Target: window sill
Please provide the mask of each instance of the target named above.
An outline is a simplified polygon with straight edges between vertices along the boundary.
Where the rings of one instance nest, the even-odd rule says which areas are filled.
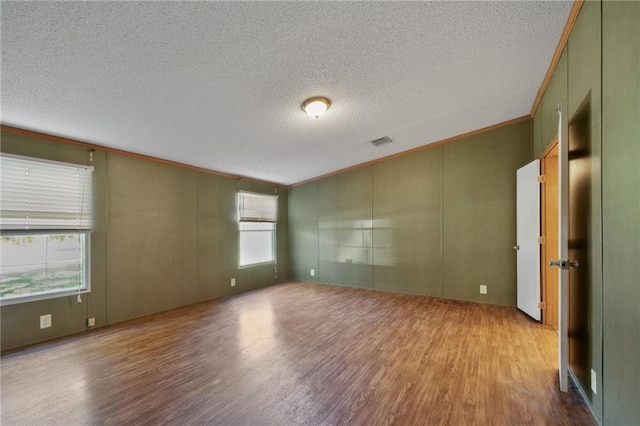
[[[245,265],[239,265],[238,267],[239,271],[241,269],[245,269],[253,267],[269,265],[275,265],[276,263],[275,259],[274,261],[263,262],[261,263],[257,263]]]
[[[24,296],[4,299],[0,299],[0,306],[4,306],[20,304],[25,303],[46,300],[56,298],[60,298],[64,297],[81,295],[91,293],[90,289],[80,290],[82,291],[72,290],[65,290],[57,292],[54,292],[43,294]]]

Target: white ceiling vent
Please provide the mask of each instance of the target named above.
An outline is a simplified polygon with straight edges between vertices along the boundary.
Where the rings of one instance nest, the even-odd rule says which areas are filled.
[[[371,145],[372,143],[375,147],[379,147],[381,146],[392,142],[392,138],[391,140],[388,136],[384,136],[384,137],[371,141]]]

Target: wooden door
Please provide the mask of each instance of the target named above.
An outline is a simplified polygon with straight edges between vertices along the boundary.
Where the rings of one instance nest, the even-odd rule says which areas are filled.
[[[559,259],[558,252],[558,151],[557,138],[543,154],[541,165],[541,172],[544,177],[544,181],[541,191],[541,226],[544,239],[541,256],[542,300],[544,304],[542,319],[544,325],[552,325],[557,331],[558,325],[558,273],[556,268],[549,265],[550,260]]]

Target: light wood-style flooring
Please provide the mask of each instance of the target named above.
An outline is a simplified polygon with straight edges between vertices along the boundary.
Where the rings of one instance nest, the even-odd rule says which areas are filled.
[[[557,337],[553,329],[533,322],[517,309],[325,285],[293,283],[271,287],[143,318],[33,347],[1,356],[1,421],[3,425],[91,424],[114,425],[206,424],[223,425],[449,425],[596,424],[576,393],[562,394],[557,390]]]

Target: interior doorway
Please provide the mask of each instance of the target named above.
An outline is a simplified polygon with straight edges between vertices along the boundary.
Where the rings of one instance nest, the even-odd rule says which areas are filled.
[[[569,226],[568,239],[569,259],[578,262],[577,266],[569,269],[568,300],[568,343],[569,365],[575,376],[581,383],[583,389],[588,389],[590,381],[589,371],[591,363],[590,339],[591,327],[589,316],[592,301],[590,272],[591,246],[592,190],[591,117],[590,99],[588,99],[569,122],[568,155],[569,181]]]
[[[556,268],[549,265],[550,260],[559,259],[558,250],[558,142],[557,137],[542,155],[541,164],[541,173],[545,178],[541,191],[541,234],[544,238],[544,243],[541,247],[541,267],[542,299],[543,303],[542,318],[543,324],[553,326],[557,331],[558,327],[558,273]]]

